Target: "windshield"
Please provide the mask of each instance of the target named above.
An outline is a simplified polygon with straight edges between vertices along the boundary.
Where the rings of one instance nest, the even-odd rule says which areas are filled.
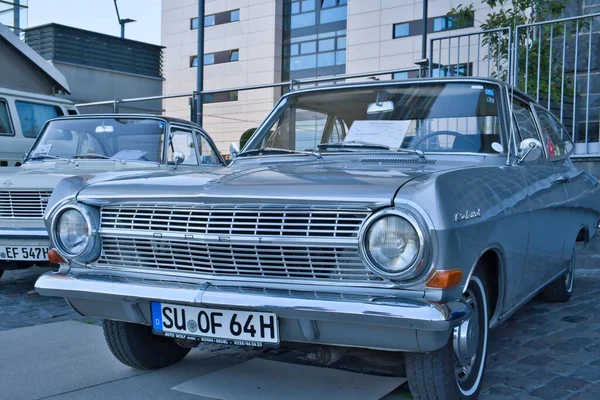
[[[166,122],[154,119],[132,118],[87,118],[85,119],[70,119],[51,121],[45,128],[29,154],[28,159],[53,159],[57,158],[76,159],[105,159],[145,161],[161,163],[163,159],[163,144]]]
[[[430,152],[454,152],[503,153],[506,148],[501,132],[498,109],[499,89],[495,84],[452,83],[424,83],[346,88],[302,93],[288,97],[283,108],[270,123],[263,125],[245,148],[243,154],[274,154],[274,149],[317,152],[413,150],[414,155]],[[271,152],[257,153],[258,149],[270,149]]]

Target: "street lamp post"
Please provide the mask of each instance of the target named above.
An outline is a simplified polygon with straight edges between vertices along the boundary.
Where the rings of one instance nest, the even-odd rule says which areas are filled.
[[[205,0],[198,0],[198,30],[197,37],[198,41],[197,48],[197,77],[196,100],[196,123],[202,126],[203,120],[203,78],[204,52],[204,29],[205,23],[204,19],[205,7]]]

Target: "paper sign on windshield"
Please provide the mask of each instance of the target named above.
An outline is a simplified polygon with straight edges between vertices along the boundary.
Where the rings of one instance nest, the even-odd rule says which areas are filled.
[[[34,156],[47,155],[51,151],[52,145],[53,144],[45,144],[47,145],[42,145],[37,147],[34,154],[33,153]]]
[[[372,120],[365,120],[363,121],[355,121],[352,125],[348,133],[345,138],[345,142],[357,141],[388,146],[393,149],[399,149],[410,126],[411,121],[396,121],[390,120],[386,121]]]

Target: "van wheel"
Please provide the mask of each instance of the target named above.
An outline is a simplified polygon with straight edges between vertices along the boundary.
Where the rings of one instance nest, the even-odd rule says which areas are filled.
[[[173,339],[154,335],[148,326],[124,322],[108,320],[103,320],[103,327],[105,339],[112,354],[122,363],[128,366],[138,369],[159,369],[176,363],[182,360],[189,352],[191,348],[185,348],[177,345]]]
[[[542,299],[548,302],[565,302],[569,300],[573,293],[575,276],[576,254],[578,249],[577,245],[573,250],[568,268],[563,275],[558,278],[542,291]]]
[[[480,275],[474,274],[462,299],[471,309],[472,315],[455,328],[447,344],[441,349],[425,353],[405,353],[407,377],[413,398],[418,399],[476,399],[479,394],[486,360],[488,335],[488,302],[484,280]]]

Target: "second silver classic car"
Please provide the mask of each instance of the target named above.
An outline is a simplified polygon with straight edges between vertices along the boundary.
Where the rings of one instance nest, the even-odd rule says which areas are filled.
[[[34,264],[45,265],[48,259],[49,239],[42,218],[49,199],[56,184],[66,177],[83,174],[89,177],[105,173],[111,173],[117,176],[132,176],[138,171],[166,171],[170,175],[223,166],[224,162],[208,135],[196,124],[176,119],[151,116],[118,114],[114,115],[90,115],[63,117],[51,120],[45,125],[21,167],[0,169],[0,277],[6,269],[26,268]]]
[[[360,83],[302,90],[286,94],[229,167],[201,174],[172,177],[157,176],[89,182],[84,178],[63,180],[53,195],[45,217],[55,253],[64,259],[58,272],[41,276],[35,285],[40,294],[65,297],[79,313],[103,318],[107,343],[119,361],[136,368],[160,368],[181,360],[197,342],[273,347],[298,342],[345,349],[349,347],[390,351],[404,362],[414,398],[474,399],[479,394],[486,361],[488,332],[540,291],[547,301],[563,302],[572,297],[577,251],[595,235],[600,217],[597,177],[576,169],[568,158],[574,147],[566,131],[552,115],[529,98],[496,81],[482,79]]]

